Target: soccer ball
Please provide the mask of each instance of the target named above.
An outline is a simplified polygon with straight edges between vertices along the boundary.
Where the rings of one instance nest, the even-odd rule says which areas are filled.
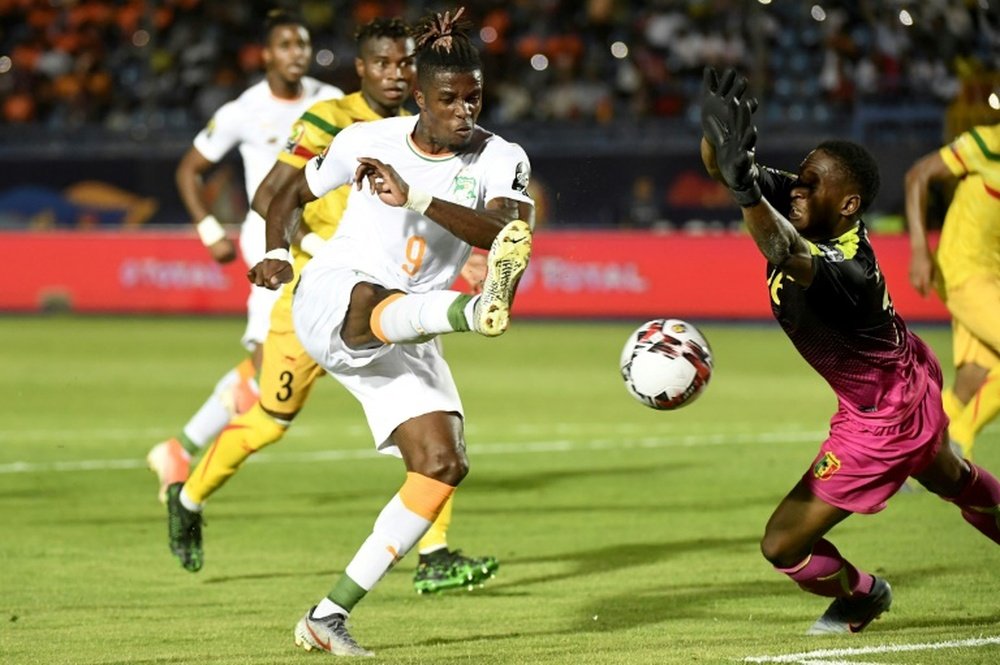
[[[706,388],[713,370],[713,360],[710,346],[702,334],[690,323],[677,319],[655,319],[645,323],[630,335],[622,351],[620,362],[621,375],[630,394],[645,405],[658,410],[672,410],[694,401]]]

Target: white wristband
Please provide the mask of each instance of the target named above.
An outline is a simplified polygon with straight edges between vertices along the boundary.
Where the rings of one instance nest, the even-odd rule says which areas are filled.
[[[206,247],[213,245],[226,237],[225,231],[223,227],[213,215],[207,215],[196,225],[196,229],[201,241]]]
[[[311,256],[315,256],[323,247],[326,241],[315,232],[309,232],[304,236],[299,244],[300,248]]]
[[[276,248],[266,252],[261,260],[277,260],[292,263],[288,248]]]
[[[432,202],[433,196],[426,192],[410,187],[408,193],[408,198],[402,207],[416,212],[423,215]]]

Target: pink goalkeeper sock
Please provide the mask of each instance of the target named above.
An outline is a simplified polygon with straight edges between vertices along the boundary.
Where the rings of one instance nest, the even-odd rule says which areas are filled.
[[[959,495],[953,498],[947,499],[961,508],[963,518],[982,533],[995,542],[1000,544],[1000,499],[1000,482],[982,467],[969,463],[972,472],[968,483]]]
[[[874,582],[874,577],[855,568],[852,564],[842,557],[834,545],[825,539],[821,539],[815,545],[811,554],[796,566],[785,569],[775,567],[780,572],[786,574],[804,590],[817,595],[831,597],[846,597],[857,593],[868,594]]]

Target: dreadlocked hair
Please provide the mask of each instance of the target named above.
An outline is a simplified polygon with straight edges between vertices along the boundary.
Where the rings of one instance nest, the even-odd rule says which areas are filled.
[[[399,18],[392,18],[378,17],[360,26],[359,26],[354,35],[356,44],[359,48],[366,41],[370,39],[388,38],[391,39],[404,39],[411,36],[410,28],[404,21]]]
[[[478,50],[474,47],[466,32],[470,22],[460,20],[464,13],[465,8],[461,7],[453,12],[436,13],[426,16],[417,26],[415,30],[417,72],[419,81],[422,85],[430,81],[437,71],[468,72],[481,69],[482,65]]]
[[[859,212],[864,212],[870,205],[877,195],[880,188],[880,177],[877,162],[867,149],[857,143],[841,140],[828,140],[817,146],[817,150],[822,150],[838,161],[846,176],[858,189],[861,200]]]
[[[265,45],[269,43],[273,31],[276,27],[289,25],[306,27],[302,17],[292,11],[285,9],[277,8],[268,11],[262,28],[261,41]]]

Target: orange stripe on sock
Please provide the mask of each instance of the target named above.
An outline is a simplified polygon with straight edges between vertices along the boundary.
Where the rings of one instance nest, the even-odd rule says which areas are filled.
[[[408,472],[406,480],[398,493],[401,500],[407,509],[431,522],[435,520],[444,504],[454,491],[455,487],[415,472]]]
[[[381,326],[381,316],[386,307],[400,298],[404,297],[404,293],[397,293],[389,296],[377,304],[373,310],[370,317],[370,328],[375,336],[384,343],[391,343],[387,338]]]

